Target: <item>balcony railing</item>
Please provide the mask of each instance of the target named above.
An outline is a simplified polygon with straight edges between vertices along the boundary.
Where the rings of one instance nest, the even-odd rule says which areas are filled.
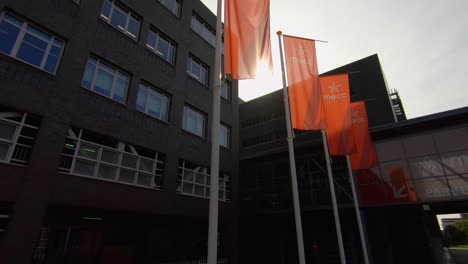
[[[8,163],[25,166],[29,161],[31,155],[32,149],[38,129],[38,127],[27,123],[28,121],[28,113],[6,112],[2,112],[0,115],[0,162]]]
[[[78,137],[69,136],[66,142],[59,164],[59,171],[70,174],[98,179],[149,188],[158,189],[162,188],[162,180],[164,165],[164,161],[159,157],[160,153],[156,152],[154,159],[142,156],[136,153],[132,153],[102,145],[94,142],[83,140],[81,137],[82,132],[80,132]]]

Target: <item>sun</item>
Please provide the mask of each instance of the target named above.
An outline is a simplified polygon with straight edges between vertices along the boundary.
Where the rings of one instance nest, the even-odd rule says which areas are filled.
[[[251,100],[260,96],[270,93],[275,90],[283,88],[281,76],[281,72],[276,72],[274,68],[273,73],[268,68],[268,66],[264,63],[260,63],[257,68],[257,75],[256,79],[243,80],[239,81],[239,96],[242,100],[247,101]]]

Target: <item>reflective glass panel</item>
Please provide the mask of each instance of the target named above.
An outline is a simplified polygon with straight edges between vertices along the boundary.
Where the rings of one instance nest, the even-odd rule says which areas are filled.
[[[20,31],[20,27],[22,23],[21,21],[17,21],[19,22],[19,26],[15,25],[14,23],[8,22],[5,19],[0,22],[0,52],[7,53],[5,54],[10,54],[15,43],[17,39],[18,35]]]

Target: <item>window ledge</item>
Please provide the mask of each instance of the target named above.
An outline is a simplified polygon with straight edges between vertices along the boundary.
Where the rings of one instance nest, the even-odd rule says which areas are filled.
[[[134,44],[138,44],[136,45],[139,46],[139,37],[141,32],[140,31],[137,38],[135,39],[130,36],[124,32],[123,32],[116,27],[115,27],[109,23],[108,22],[107,20],[100,15],[99,17],[100,19],[98,20],[105,24],[109,27],[113,29],[115,31],[126,37],[128,39],[132,41],[133,41]],[[141,31],[141,27],[140,30]]]
[[[151,48],[150,49],[146,43],[144,45],[146,50],[150,52],[152,55],[153,56],[157,57],[158,59],[162,61],[166,64],[171,67],[171,68],[173,71],[175,67],[175,63],[176,62],[172,63],[166,60],[155,50]],[[174,58],[175,60],[177,59],[175,58]]]
[[[125,108],[123,109],[128,109],[128,105],[125,103],[120,102],[115,100],[111,98],[101,94],[91,89],[83,87],[81,84],[80,86],[82,89],[87,91],[93,95],[99,95],[100,98],[104,98],[111,101],[111,102],[116,103],[121,106]],[[128,93],[127,96],[128,98]]]
[[[160,124],[162,125],[169,126],[169,120],[167,121],[162,120],[152,116],[152,115],[142,112],[138,110],[136,110],[136,107],[134,108],[136,113],[141,116],[153,121],[155,121]]]
[[[158,187],[150,187],[139,185],[128,183],[118,181],[95,177],[84,175],[72,173],[62,172],[59,171],[58,173],[65,175],[69,175],[77,177],[79,177],[96,180],[106,182],[112,183],[125,185],[140,188],[142,188],[155,191],[163,191],[163,189]]]
[[[27,168],[27,165],[24,165],[13,163],[0,160],[0,164],[3,165],[9,165],[22,168]]]
[[[23,60],[17,59],[19,58],[11,57],[10,55],[0,52],[0,57],[4,57],[9,59],[12,63],[20,63],[27,66],[28,67],[35,68],[33,69],[38,70],[38,72],[44,73],[47,75],[45,76],[56,77],[58,76],[57,73],[51,73],[34,65]],[[58,67],[57,70],[58,72]],[[60,66],[60,63],[59,64]]]
[[[189,78],[190,79],[192,80],[201,86],[207,89],[209,89],[209,86],[204,84],[205,83],[200,82],[199,79],[195,78],[191,73],[187,72],[186,73],[186,74]]]
[[[181,129],[184,133],[188,135],[193,136],[196,138],[201,140],[205,142],[208,142],[208,139],[204,137],[202,137],[193,133],[189,131],[184,129],[185,128],[181,128]]]

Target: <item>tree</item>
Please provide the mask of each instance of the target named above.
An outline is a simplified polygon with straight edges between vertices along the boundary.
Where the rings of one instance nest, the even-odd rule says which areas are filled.
[[[468,245],[468,220],[460,220],[453,224],[447,226],[444,230],[444,241],[447,246],[458,245]]]

